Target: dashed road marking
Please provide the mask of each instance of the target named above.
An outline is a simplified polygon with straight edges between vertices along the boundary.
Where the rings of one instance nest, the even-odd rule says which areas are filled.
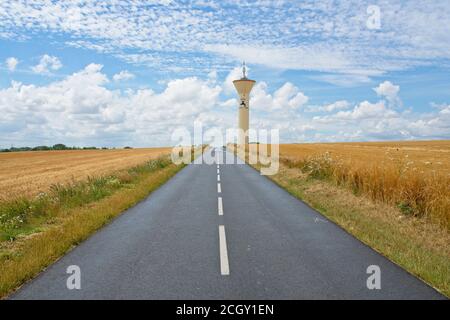
[[[223,215],[223,208],[222,197],[218,197],[218,215],[221,216]]]
[[[225,231],[225,227],[223,225],[219,225],[219,236],[220,256],[220,262],[221,274],[224,275],[228,275],[230,274],[228,257],[226,239]]]
[[[220,181],[220,174],[218,174],[217,177],[217,181]]]
[[[219,183],[218,182],[217,187],[218,193],[221,193],[221,184]]]

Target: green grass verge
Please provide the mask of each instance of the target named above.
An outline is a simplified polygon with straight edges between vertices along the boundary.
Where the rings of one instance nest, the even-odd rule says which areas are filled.
[[[91,178],[86,181],[74,183],[67,185],[54,185],[49,192],[41,195],[34,199],[28,199],[22,198],[0,204],[0,297],[4,297],[16,288],[33,277],[46,267],[125,210],[133,206],[164,183],[185,166],[172,164],[169,158],[159,158],[128,170],[120,171],[110,176]]]

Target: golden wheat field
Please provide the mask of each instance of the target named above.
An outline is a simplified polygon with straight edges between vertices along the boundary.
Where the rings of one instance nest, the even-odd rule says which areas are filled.
[[[367,164],[396,163],[400,165],[406,165],[413,170],[429,174],[435,172],[444,175],[450,175],[450,140],[444,141],[414,141],[392,142],[374,142],[352,143],[291,144],[280,145],[280,156],[293,157],[318,156],[327,152],[332,156],[352,163]]]
[[[129,168],[138,165],[163,154],[168,154],[171,148],[147,148],[143,149],[89,150],[44,151],[0,153],[0,200],[20,196],[32,196],[42,191],[46,191],[52,184],[83,180],[90,176],[96,176],[108,174],[118,170]]]
[[[339,185],[346,186],[358,194],[364,194],[375,200],[394,205],[404,213],[410,215],[427,217],[440,224],[450,227],[450,141],[413,141],[409,142],[337,143],[315,144],[298,144],[280,145],[280,159],[282,163],[291,167],[298,167],[305,173],[316,178],[330,180]]]

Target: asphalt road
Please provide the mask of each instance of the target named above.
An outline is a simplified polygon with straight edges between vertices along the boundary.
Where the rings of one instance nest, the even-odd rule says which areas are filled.
[[[443,299],[436,291],[357,240],[315,211],[245,164],[221,165],[194,164],[188,166],[145,200],[124,213],[58,261],[10,297],[14,299]],[[66,285],[68,275],[65,270],[72,265],[78,265],[81,271],[81,289],[69,290]],[[381,289],[368,290],[366,283],[368,278],[367,269],[370,265],[379,266],[381,274]]]

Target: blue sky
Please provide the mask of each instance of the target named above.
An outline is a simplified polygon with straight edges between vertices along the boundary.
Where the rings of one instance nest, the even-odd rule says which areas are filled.
[[[120,146],[155,146],[171,144],[170,135],[177,126],[192,128],[194,121],[201,121],[206,129],[216,126],[225,129],[237,125],[237,103],[231,82],[240,76],[239,64],[245,59],[257,84],[251,96],[251,127],[280,130],[282,142],[308,142],[443,139],[450,139],[450,4],[447,0],[425,1],[308,1],[182,1],[160,0],[107,1],[103,4],[93,1],[0,1],[0,147],[62,143],[73,145]]]

